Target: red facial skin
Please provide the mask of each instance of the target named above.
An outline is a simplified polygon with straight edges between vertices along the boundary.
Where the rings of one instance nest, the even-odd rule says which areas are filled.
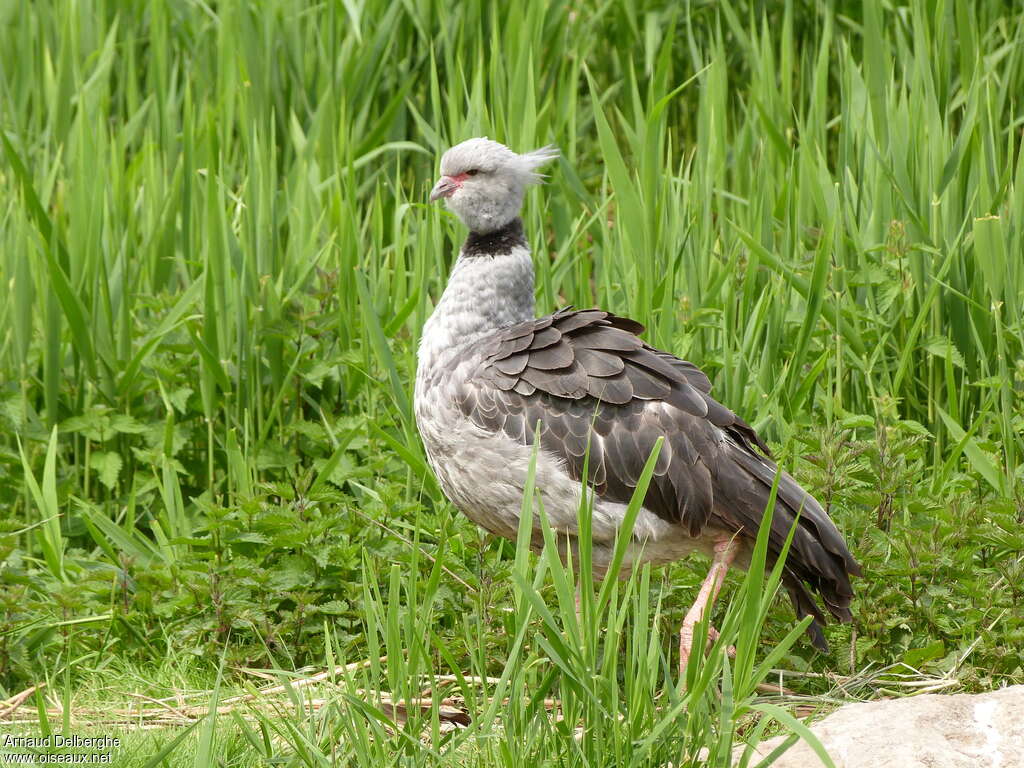
[[[469,173],[462,173],[454,175],[443,175],[432,191],[430,197],[430,201],[451,197],[462,185],[469,177]]]

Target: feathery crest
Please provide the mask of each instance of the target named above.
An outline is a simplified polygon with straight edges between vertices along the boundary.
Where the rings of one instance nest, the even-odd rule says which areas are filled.
[[[528,183],[541,183],[546,177],[546,175],[538,172],[537,169],[556,159],[560,156],[560,152],[557,146],[551,144],[519,155],[519,161],[522,165],[525,173],[528,177]]]

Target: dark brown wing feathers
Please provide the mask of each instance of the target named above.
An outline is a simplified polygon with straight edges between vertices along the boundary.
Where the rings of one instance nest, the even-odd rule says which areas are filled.
[[[460,408],[467,417],[485,429],[502,432],[523,443],[532,442],[534,424],[541,422],[541,447],[564,460],[570,475],[581,480],[590,432],[589,481],[601,498],[628,503],[651,449],[660,435],[665,438],[643,505],[665,520],[683,525],[695,537],[710,522],[755,538],[777,470],[771,459],[756,453],[754,446],[770,457],[767,446],[749,425],[710,396],[710,380],[693,364],[648,346],[637,336],[644,328],[637,322],[598,310],[566,310],[503,329],[488,340],[483,364],[460,392]],[[815,617],[809,632],[816,647],[826,647],[820,625],[825,618],[803,584],[807,583],[822,596],[830,613],[840,620],[850,620],[851,576],[861,572],[837,530],[820,505],[786,473],[781,473],[769,541],[772,556],[778,554],[800,513],[783,579],[798,615]]]

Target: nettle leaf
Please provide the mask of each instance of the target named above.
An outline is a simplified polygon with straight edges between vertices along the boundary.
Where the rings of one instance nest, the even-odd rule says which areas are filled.
[[[123,463],[121,456],[115,451],[96,451],[91,454],[89,460],[90,469],[96,472],[102,484],[112,491],[116,485]]]
[[[194,390],[187,386],[176,389],[168,394],[168,399],[176,410],[183,414],[187,411],[187,402]]]
[[[305,548],[305,552],[322,568],[326,568],[342,564],[335,561],[334,554],[338,548],[328,543],[320,543],[310,545]]]
[[[345,601],[338,600],[334,599],[317,606],[315,610],[321,613],[326,614],[339,615],[349,612],[351,609],[350,605]]]
[[[893,282],[883,287],[880,291],[877,300],[877,310],[880,315],[887,315],[889,314],[893,304],[897,297],[902,297],[903,291],[901,285],[896,281]]]
[[[150,462],[159,464],[159,457],[163,455],[163,451],[166,432],[166,425],[161,421],[155,421],[145,427],[145,441],[155,458]],[[176,423],[172,427],[171,440],[171,448],[172,456],[176,456],[189,442],[192,438],[194,430],[188,425]]]
[[[155,466],[159,466],[164,459],[162,452],[158,450],[137,448],[133,446],[131,449],[132,453],[139,462],[146,465]],[[179,460],[172,458],[166,458],[176,473],[180,475],[188,475],[188,471]]]
[[[890,272],[877,264],[867,264],[862,266],[852,277],[850,283],[853,285],[889,285],[892,281],[892,276]]]
[[[249,531],[233,534],[227,537],[226,541],[233,544],[238,543],[267,544],[269,541],[268,537],[258,532]]]
[[[335,382],[339,381],[338,361],[333,361],[329,362],[322,360],[318,360],[312,364],[310,369],[302,373],[303,379],[312,385],[321,389],[325,378],[329,378]]]
[[[920,423],[918,421],[906,419],[908,420],[900,420],[897,424],[898,427],[904,431],[912,434],[930,438],[932,435],[930,431]]]
[[[941,359],[948,360],[954,365],[961,369],[965,368],[964,357],[949,337],[941,336],[935,336],[922,343],[922,348],[930,354]]]
[[[859,635],[857,638],[855,645],[855,651],[858,661],[864,659],[870,651],[878,645],[878,640],[869,636]]]
[[[945,585],[941,584],[931,584],[926,587],[926,592],[931,596],[935,598],[944,599],[950,597],[953,593],[952,589]]]
[[[109,421],[106,416],[94,410],[79,415],[70,417],[60,424],[60,433],[80,432],[88,439],[94,441],[101,441],[110,435],[104,434],[109,426]]]
[[[840,421],[840,425],[843,429],[872,428],[875,426],[875,419],[870,415],[851,415],[844,418]]]
[[[260,448],[256,460],[258,469],[283,468],[290,467],[299,461],[299,457],[279,443],[275,442],[269,442],[263,444]]]
[[[22,393],[18,392],[11,396],[5,397],[0,403],[0,412],[12,423],[16,430],[20,430],[24,424],[25,420],[25,416],[28,408],[28,401]]]
[[[327,441],[326,431],[322,424],[305,420],[298,420],[288,426],[288,430],[299,434],[314,441],[323,442]]]
[[[932,662],[935,658],[940,658],[946,653],[946,647],[941,640],[937,640],[921,648],[912,648],[903,654],[903,663],[910,667],[920,667],[927,662]]]
[[[146,432],[148,427],[130,415],[124,414],[115,414],[109,418],[110,428],[117,432],[127,434],[140,434]]]
[[[354,451],[366,450],[368,443],[366,421],[366,416],[342,416],[335,421],[333,428],[336,433],[354,431],[355,433],[348,442],[348,449]]]
[[[295,522],[295,516],[285,508],[273,506],[263,510],[259,516],[253,523],[254,527],[265,533],[272,535],[282,531],[287,531],[293,529]]]
[[[282,557],[272,572],[270,581],[272,588],[278,591],[292,590],[303,585],[311,583],[315,574],[313,566],[309,559],[296,555]]]
[[[332,470],[328,479],[332,483],[339,486],[343,485],[345,481],[357,473],[358,466],[352,457],[347,453],[343,453],[338,458],[335,465]],[[327,461],[326,459],[315,459],[313,464],[318,473],[322,470]]]

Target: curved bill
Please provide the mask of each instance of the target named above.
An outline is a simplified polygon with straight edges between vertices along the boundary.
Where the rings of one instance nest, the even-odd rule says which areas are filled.
[[[429,196],[430,203],[439,199],[450,197],[459,187],[458,181],[449,176],[442,176],[432,189]]]

